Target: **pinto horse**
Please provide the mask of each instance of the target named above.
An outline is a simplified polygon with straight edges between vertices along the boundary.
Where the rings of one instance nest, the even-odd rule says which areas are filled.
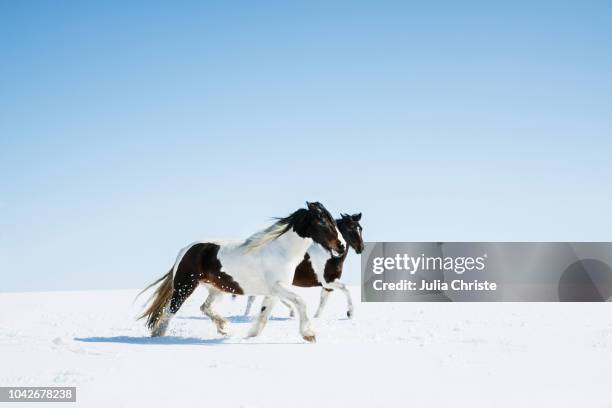
[[[292,284],[299,287],[322,287],[319,307],[314,315],[315,319],[321,315],[330,293],[335,289],[343,291],[347,300],[347,317],[352,318],[354,313],[350,292],[344,283],[340,282],[343,269],[343,265],[348,253],[348,247],[352,247],[358,255],[364,250],[364,244],[362,236],[361,213],[351,215],[341,214],[341,218],[336,220],[336,224],[347,246],[347,250],[339,257],[334,256],[322,250],[319,245],[314,245],[309,248],[303,259],[296,268]],[[249,315],[255,296],[249,296],[244,316]],[[290,310],[290,315],[293,316],[293,309],[289,303],[283,302]]]
[[[299,330],[305,341],[314,342],[316,338],[309,321],[304,301],[290,289],[295,267],[301,262],[303,255],[311,245],[320,246],[324,251],[340,257],[346,250],[340,240],[334,219],[323,205],[317,202],[307,203],[307,208],[298,209],[287,217],[280,218],[271,226],[238,243],[210,242],[195,242],[180,251],[171,270],[143,291],[159,284],[147,308],[140,318],[146,318],[152,336],[164,336],[171,319],[199,284],[207,286],[210,294],[200,309],[215,323],[219,334],[227,335],[227,321],[213,310],[213,305],[222,293],[253,295],[264,295],[261,312],[249,331],[249,337],[258,336],[263,329],[278,298],[295,306],[299,314]]]

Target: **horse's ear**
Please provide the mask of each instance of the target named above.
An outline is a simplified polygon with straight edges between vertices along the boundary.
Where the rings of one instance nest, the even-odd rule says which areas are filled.
[[[361,218],[362,214],[363,213],[359,213],[357,214],[353,214],[351,217],[353,220],[359,222]]]
[[[308,209],[313,210],[317,209],[316,208],[316,204],[314,203],[313,203],[306,201],[306,205]]]
[[[351,217],[348,215],[348,214],[342,213],[340,214],[342,219],[347,219]]]

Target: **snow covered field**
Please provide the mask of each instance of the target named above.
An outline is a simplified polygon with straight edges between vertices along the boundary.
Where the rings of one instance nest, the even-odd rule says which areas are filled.
[[[197,309],[205,297],[205,290],[197,290],[170,325],[169,337],[150,339],[142,323],[133,320],[145,298],[133,303],[136,290],[0,294],[0,386],[78,386],[76,407],[192,407],[218,407],[415,406],[515,407],[519,406],[612,407],[611,371],[612,363],[612,307],[608,304],[536,304],[518,303],[476,304],[410,303],[359,304],[359,291],[355,286],[356,314],[354,321],[345,319],[344,297],[338,293],[331,296],[324,317],[312,321],[319,338],[317,344],[307,344],[299,337],[296,320],[289,319],[282,305],[277,306],[273,317],[259,339],[244,339],[250,320],[241,317],[246,298],[226,298],[217,308],[232,321],[233,337],[222,340],[209,320]],[[316,308],[319,290],[300,290],[308,302],[310,315]],[[69,402],[52,406],[76,406]]]

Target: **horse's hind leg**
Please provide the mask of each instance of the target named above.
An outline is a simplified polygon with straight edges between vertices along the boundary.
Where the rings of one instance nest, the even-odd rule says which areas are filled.
[[[209,295],[206,300],[202,305],[200,309],[203,313],[211,319],[216,326],[218,333],[224,336],[229,336],[229,332],[227,328],[228,322],[220,315],[213,310],[213,306],[214,302],[222,296],[221,292],[215,288],[209,286]]]
[[[260,312],[250,329],[247,337],[254,337],[259,335],[265,326],[267,322],[273,308],[278,299],[275,297],[266,296],[263,301]]]
[[[289,309],[289,317],[293,318],[295,315],[294,309],[292,305],[287,301],[283,299],[281,299],[281,303],[286,307]]]
[[[273,291],[280,298],[290,302],[295,305],[299,316],[300,332],[305,341],[314,342],[316,341],[316,336],[310,325],[310,321],[306,312],[306,306],[302,298],[291,290],[289,285],[278,281],[274,286]]]
[[[244,316],[249,316],[251,311],[252,305],[255,299],[255,296],[248,296],[248,298],[246,308],[244,314]]]
[[[164,307],[164,308],[156,324],[151,330],[151,337],[157,337],[164,336],[167,330],[170,321],[175,314],[170,313],[169,309],[169,304]]]
[[[151,335],[155,337],[164,335],[166,331],[170,321],[178,311],[184,302],[193,292],[198,283],[194,282],[183,282],[175,280],[172,296],[169,302],[164,309],[158,322],[152,331]]]

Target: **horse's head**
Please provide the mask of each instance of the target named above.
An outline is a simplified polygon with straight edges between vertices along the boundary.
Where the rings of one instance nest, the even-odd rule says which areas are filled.
[[[341,214],[341,218],[335,221],[339,230],[347,244],[354,249],[357,254],[360,254],[364,248],[364,242],[362,236],[362,228],[359,222],[362,214],[358,213],[353,215]]]
[[[309,237],[315,242],[323,247],[335,256],[341,256],[346,249],[339,239],[337,226],[333,218],[329,212],[321,203],[315,202],[306,202],[307,206],[306,213],[303,220],[301,235]]]

